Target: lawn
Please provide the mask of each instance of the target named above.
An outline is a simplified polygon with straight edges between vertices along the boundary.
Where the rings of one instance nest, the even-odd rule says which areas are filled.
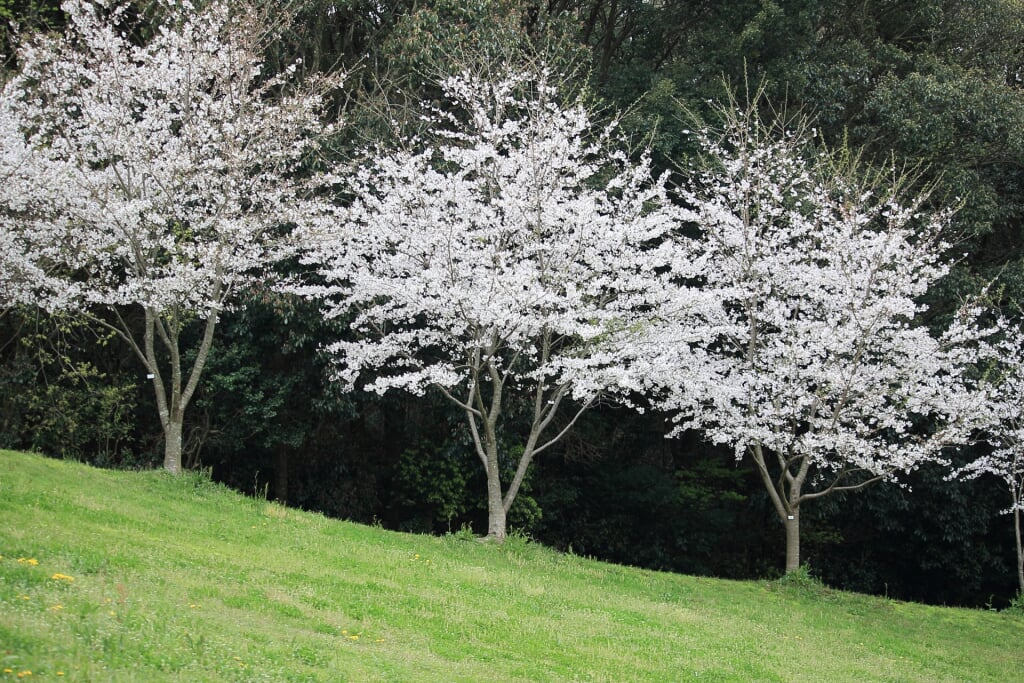
[[[232,492],[194,473],[175,478],[161,472],[113,472],[31,455],[0,450],[0,680],[148,681],[831,681],[1024,681],[1024,615],[933,607],[833,591],[803,582],[734,582],[637,570],[558,553],[514,537],[502,547],[481,543],[464,534],[441,537],[402,534],[331,519]]]

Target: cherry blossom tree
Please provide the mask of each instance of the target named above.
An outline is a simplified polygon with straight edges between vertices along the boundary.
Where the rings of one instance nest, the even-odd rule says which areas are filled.
[[[129,2],[70,0],[63,5],[71,20],[64,36],[26,36],[18,56],[19,72],[3,87],[0,119],[3,129],[3,253],[5,272],[13,273],[10,299],[78,312],[115,331],[141,361],[152,383],[165,440],[164,468],[174,473],[181,469],[184,417],[213,343],[218,317],[245,285],[266,275],[267,267],[288,241],[288,227],[313,219],[328,208],[310,198],[313,182],[298,171],[324,129],[321,124],[326,93],[338,85],[340,75],[297,82],[290,71],[278,76],[265,73],[261,59],[279,17],[258,12],[256,5],[170,1],[155,6],[157,21],[148,40],[132,37]],[[190,326],[199,326],[198,341],[191,345]]]
[[[309,255],[327,285],[304,290],[324,300],[327,316],[354,314],[355,340],[334,342],[328,349],[337,359],[336,378],[351,389],[365,375],[367,391],[439,392],[464,412],[487,481],[488,537],[500,541],[506,536],[506,518],[533,458],[555,444],[602,392],[596,369],[616,357],[606,341],[624,329],[651,290],[660,251],[646,248],[674,224],[662,181],[652,177],[648,162],[633,163],[614,147],[613,129],[597,127],[582,104],[561,105],[548,72],[531,68],[490,78],[465,73],[441,83],[451,106],[428,111],[433,138],[409,141],[406,150],[376,152],[354,180],[355,199],[347,221],[330,231],[308,237],[315,244]],[[498,450],[507,405],[521,397],[528,401],[529,428],[515,454]],[[501,462],[510,462],[514,475],[502,482]]]
[[[786,572],[800,567],[800,511],[804,504],[835,492],[855,490],[940,458],[942,449],[967,439],[967,420],[977,407],[962,386],[972,351],[965,342],[978,332],[966,307],[940,338],[917,322],[926,310],[919,300],[947,271],[941,235],[949,214],[924,212],[923,197],[907,197],[896,183],[858,181],[856,172],[813,150],[805,127],[791,132],[764,123],[753,108],[733,110],[721,135],[702,134],[711,170],[697,174],[681,192],[691,222],[701,231],[699,280],[705,295],[719,300],[715,307],[660,309],[648,330],[649,357],[635,359],[633,371],[661,407],[677,415],[678,430],[699,429],[711,443],[732,445],[737,459],[751,457],[786,533]],[[694,295],[688,284],[679,295],[689,301]]]
[[[991,357],[984,384],[986,403],[982,414],[984,422],[980,426],[981,438],[991,446],[991,451],[954,471],[950,477],[968,480],[987,474],[998,477],[1005,483],[1011,502],[1005,513],[1013,515],[1017,558],[1017,572],[1020,594],[1024,597],[1024,545],[1022,541],[1021,515],[1024,510],[1024,404],[1021,399],[1024,394],[1024,329],[1002,320],[998,327],[1002,330],[1001,339],[990,345]]]

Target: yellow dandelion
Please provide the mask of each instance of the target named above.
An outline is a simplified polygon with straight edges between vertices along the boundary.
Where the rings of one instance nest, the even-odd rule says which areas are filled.
[[[23,595],[19,597],[23,600],[29,600],[32,598],[28,595]]]
[[[374,641],[377,643],[381,643],[385,642],[385,639],[381,638],[379,638]]]
[[[56,573],[51,576],[52,580],[64,581],[69,582],[74,582],[74,577],[60,573]]]
[[[3,673],[13,673],[13,669],[9,668],[5,668],[4,670],[3,668]]]
[[[359,635],[356,634],[348,636],[349,639],[354,641],[359,639]]]
[[[63,609],[63,607],[61,604],[57,604],[49,608],[50,611],[59,611]]]
[[[19,558],[18,561],[19,563],[26,564],[32,566],[36,566],[40,562],[35,558]]]
[[[341,633],[344,635],[347,635],[348,633],[347,629],[342,629]]]
[[[18,672],[17,675],[20,678],[30,676],[32,675],[32,671],[28,670],[23,670],[25,671]]]
[[[65,675],[63,671],[58,671],[57,670],[56,675],[60,677]]]

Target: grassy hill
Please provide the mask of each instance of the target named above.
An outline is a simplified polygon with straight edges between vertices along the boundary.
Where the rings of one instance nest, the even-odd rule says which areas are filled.
[[[0,452],[0,679],[92,681],[645,681],[1024,681],[1024,616],[924,606],[826,590],[804,583],[732,582],[636,570],[556,553],[515,538],[500,548],[457,535],[443,538],[401,534],[329,519],[239,495],[192,474],[175,479],[160,472],[111,472],[25,454]]]

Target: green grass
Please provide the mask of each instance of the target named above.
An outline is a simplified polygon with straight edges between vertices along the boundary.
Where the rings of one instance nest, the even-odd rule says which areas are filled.
[[[41,457],[0,451],[0,675],[0,681],[20,680],[143,681],[917,681],[1024,681],[1024,617],[1014,614],[922,606],[833,591],[803,582],[732,582],[630,569],[562,554],[514,538],[500,548],[458,535],[441,538],[395,533],[325,518],[235,494],[198,476],[105,471]]]

